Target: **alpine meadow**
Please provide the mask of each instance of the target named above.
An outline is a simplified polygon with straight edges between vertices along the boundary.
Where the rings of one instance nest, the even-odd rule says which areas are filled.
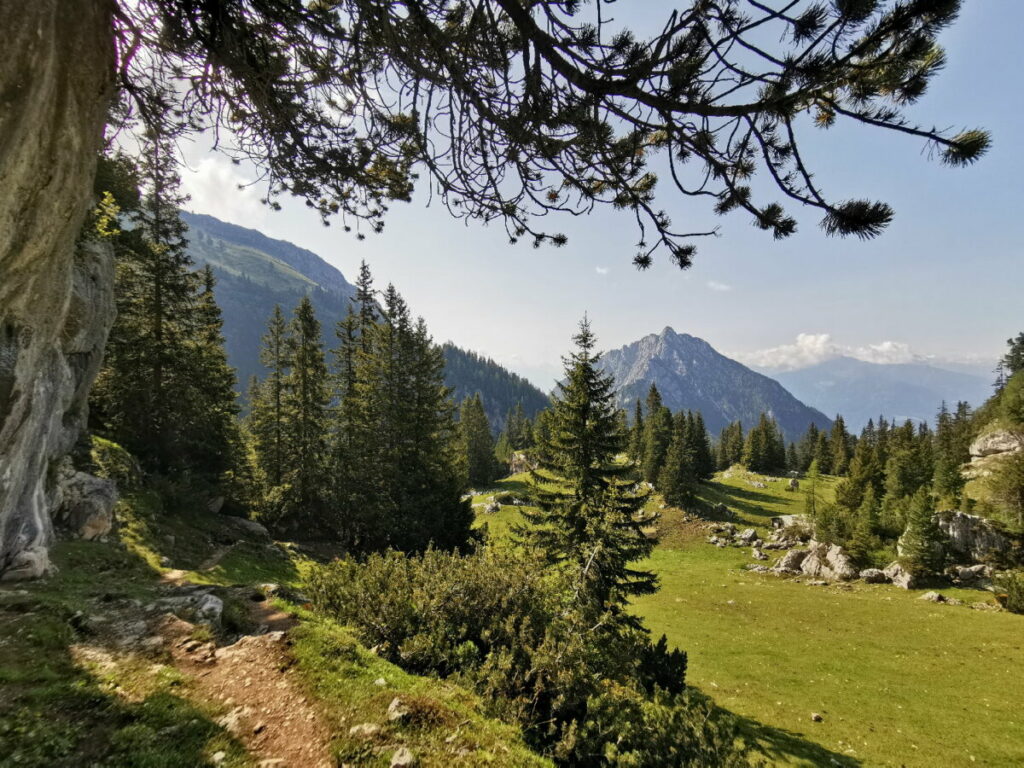
[[[6,43],[0,57],[0,768],[764,768],[1024,766],[1024,219],[1019,214],[1024,158],[1011,140],[1024,118],[1017,36],[1024,6],[1004,0],[331,0],[0,0]]]

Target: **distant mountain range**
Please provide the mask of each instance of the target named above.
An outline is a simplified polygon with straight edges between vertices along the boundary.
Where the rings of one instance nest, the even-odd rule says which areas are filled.
[[[645,398],[652,382],[658,387],[664,404],[674,411],[689,409],[701,411],[709,432],[716,434],[729,423],[739,419],[747,430],[755,424],[763,411],[774,417],[788,440],[797,441],[812,422],[824,430],[831,426],[831,418],[797,399],[778,382],[720,354],[704,340],[676,332],[667,326],[660,334],[652,334],[624,347],[605,353],[600,364],[615,376],[619,394],[619,405],[632,414],[635,402]]]
[[[340,271],[312,252],[287,242],[270,238],[258,231],[227,223],[208,215],[181,212],[188,227],[189,253],[198,268],[210,264],[217,278],[216,298],[223,312],[225,344],[230,363],[237,369],[240,387],[244,390],[252,376],[263,376],[265,372],[259,361],[260,344],[275,303],[289,315],[304,294],[310,297],[322,326],[325,345],[329,349],[335,345],[334,330],[338,321],[344,318],[355,289]],[[497,430],[503,426],[507,413],[521,400],[527,416],[531,417],[548,404],[548,396],[524,379],[508,371],[490,359],[461,349],[449,342],[443,346],[446,362],[446,385],[453,388],[456,399],[480,392],[492,426]]]
[[[830,414],[842,413],[848,428],[859,431],[870,419],[883,415],[888,419],[932,422],[943,400],[952,408],[962,399],[977,407],[992,394],[991,378],[920,364],[877,364],[846,357],[838,357],[804,369],[769,374],[800,399]]]

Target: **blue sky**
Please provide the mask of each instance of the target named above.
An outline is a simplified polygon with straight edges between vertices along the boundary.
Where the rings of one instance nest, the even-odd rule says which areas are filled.
[[[895,207],[896,218],[884,235],[870,242],[827,238],[817,226],[818,215],[793,209],[801,226],[796,235],[779,243],[738,215],[716,218],[703,203],[677,198],[666,186],[659,201],[677,223],[720,227],[720,238],[701,240],[695,266],[684,273],[662,259],[644,273],[630,265],[637,235],[629,215],[608,210],[562,223],[570,243],[561,249],[509,245],[503,229],[453,221],[439,204],[427,208],[425,190],[419,190],[412,204],[395,204],[384,232],[360,242],[337,227],[326,228],[300,203],[286,201],[278,214],[258,205],[259,191],[238,192],[239,168],[197,148],[186,155],[191,169],[182,174],[193,208],[317,251],[351,279],[361,259],[366,259],[381,285],[393,281],[438,339],[481,351],[547,387],[577,322],[587,312],[604,348],[618,347],[668,326],[703,338],[724,353],[753,364],[793,367],[841,353],[894,363],[922,358],[990,364],[1002,353],[1005,338],[1024,329],[1024,156],[1017,141],[1024,115],[1023,68],[1018,36],[1024,25],[1024,4],[1016,0],[967,0],[960,21],[943,36],[949,63],[909,115],[919,123],[954,128],[982,126],[992,131],[994,144],[988,155],[970,169],[950,169],[927,157],[922,143],[911,137],[855,126],[808,132],[802,149],[826,191],[840,198],[882,198]],[[642,25],[669,12],[673,3],[625,0],[616,6],[639,14],[633,22]]]

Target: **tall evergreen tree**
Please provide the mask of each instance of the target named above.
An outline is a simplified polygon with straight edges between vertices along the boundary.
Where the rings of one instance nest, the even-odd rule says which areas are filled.
[[[845,475],[849,468],[851,445],[850,435],[846,429],[843,417],[838,413],[834,420],[829,439],[829,444],[832,454],[830,464],[831,474],[839,476]]]
[[[683,507],[691,502],[697,482],[696,456],[693,445],[694,441],[692,436],[693,422],[687,418],[687,414],[680,412],[674,416],[672,438],[658,479],[657,488],[668,504],[677,507]]]
[[[285,451],[284,412],[285,380],[290,364],[286,319],[279,305],[275,305],[273,313],[269,319],[267,333],[263,336],[259,359],[268,372],[267,377],[249,390],[250,413],[247,422],[257,469],[268,489],[282,486],[285,472]]]
[[[898,543],[900,563],[910,572],[918,576],[928,576],[941,571],[944,559],[942,532],[934,520],[932,500],[924,488],[920,488],[910,499],[906,513],[906,527]]]
[[[660,394],[655,384],[651,383],[645,403],[647,418],[645,425],[642,470],[643,479],[652,484],[656,484],[672,435],[672,415],[668,408],[663,406]]]
[[[494,439],[483,405],[481,397],[478,393],[472,397],[464,399],[460,407],[459,428],[459,439],[467,470],[468,483],[475,487],[490,485],[497,476]]]
[[[328,408],[330,401],[329,383],[322,340],[321,327],[309,298],[303,297],[296,308],[287,340],[289,371],[283,385],[284,482],[290,487],[282,508],[286,524],[291,525],[312,523],[325,528],[327,523],[324,519],[329,492],[328,467]]]
[[[115,293],[118,316],[108,340],[105,363],[93,393],[93,422],[97,430],[127,447],[148,469],[168,473],[199,469],[209,451],[190,443],[198,435],[188,427],[195,422],[191,417],[205,395],[198,388],[203,385],[192,372],[198,347],[213,353],[202,338],[202,320],[209,319],[207,312],[197,325],[192,322],[199,287],[187,251],[186,229],[179,212],[187,198],[181,195],[173,139],[155,130],[142,143],[137,177],[142,190],[124,213],[132,222],[115,237],[116,263]],[[122,160],[106,165],[124,183],[133,173]]]
[[[692,414],[692,427],[689,432],[690,447],[693,457],[693,463],[694,475],[697,480],[708,480],[713,477],[715,468],[715,460],[708,433],[701,413],[697,411]]]
[[[539,549],[548,563],[568,569],[576,586],[577,599],[595,611],[609,614],[615,621],[636,627],[639,621],[625,610],[628,597],[654,592],[657,580],[653,573],[636,569],[633,564],[649,555],[654,544],[642,530],[654,517],[641,515],[646,496],[630,493],[632,467],[615,462],[626,441],[615,412],[613,379],[597,367],[600,356],[595,350],[595,339],[585,318],[573,339],[576,348],[565,360],[565,374],[551,409],[551,427],[537,473],[540,510],[526,514],[527,524],[518,529],[519,536]],[[559,489],[551,490],[543,482],[555,481]]]
[[[644,441],[645,435],[645,424],[643,416],[643,410],[641,402],[638,397],[635,403],[633,422],[629,433],[628,456],[632,462],[638,466],[642,466],[643,462]]]
[[[191,467],[198,472],[216,478],[226,471],[237,467],[240,459],[240,435],[238,427],[237,383],[235,371],[228,363],[224,345],[222,313],[215,299],[215,278],[208,264],[199,272],[200,288],[189,322],[192,328],[189,336],[192,382],[184,439]]]

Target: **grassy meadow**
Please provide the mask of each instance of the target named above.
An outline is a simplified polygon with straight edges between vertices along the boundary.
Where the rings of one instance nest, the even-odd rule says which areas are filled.
[[[749,548],[718,548],[706,542],[704,526],[674,509],[663,509],[659,526],[660,542],[647,565],[661,576],[661,591],[637,601],[636,608],[653,632],[689,652],[689,683],[711,696],[719,706],[739,716],[768,766],[1024,766],[1024,616],[920,601],[923,590],[909,592],[887,585],[862,584],[811,586],[796,580],[742,570],[751,560]],[[703,487],[700,500],[712,505],[723,502],[735,512],[737,525],[768,530],[771,515],[801,512],[803,495],[786,491],[784,481],[768,482],[766,488],[754,488],[745,473],[732,472]],[[507,506],[489,515],[477,506],[478,522],[500,537],[519,516],[518,508]],[[472,500],[479,505],[500,490],[522,490],[526,476],[512,476]],[[993,602],[989,592],[945,588],[941,593],[969,602]],[[827,498],[833,481],[825,478],[820,492]],[[812,722],[811,713],[821,714],[821,722]]]

